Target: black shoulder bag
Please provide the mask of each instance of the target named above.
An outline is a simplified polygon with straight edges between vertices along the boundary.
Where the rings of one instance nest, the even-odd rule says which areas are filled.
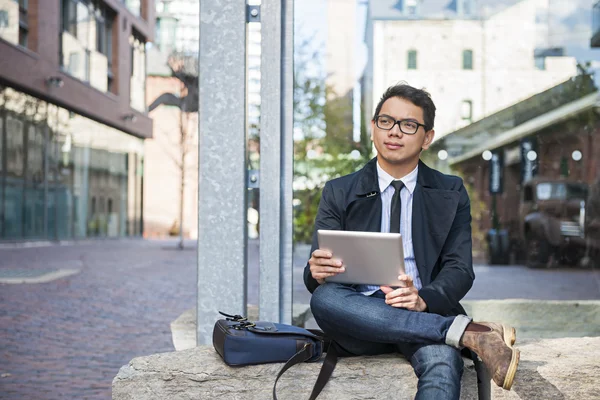
[[[286,362],[278,373],[273,388],[273,399],[277,400],[276,391],[276,386],[279,379],[287,370],[297,364],[304,362],[314,362],[320,359],[323,352],[327,353],[309,400],[315,400],[328,381],[336,365],[338,356],[335,343],[326,338],[323,332],[319,330],[310,330],[290,325],[261,321],[251,322],[239,315],[231,315],[219,312],[227,318],[218,320],[215,324],[213,331],[213,345],[215,349],[227,365],[238,366],[280,362]]]

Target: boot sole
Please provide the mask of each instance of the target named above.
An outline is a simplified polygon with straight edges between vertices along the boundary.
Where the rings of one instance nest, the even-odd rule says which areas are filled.
[[[516,332],[515,328],[507,325],[502,324],[502,328],[503,332],[503,337],[506,344],[510,347],[512,347],[516,341]]]
[[[513,348],[511,362],[509,366],[505,377],[504,382],[502,387],[506,390],[510,390],[512,386],[517,369],[520,358],[520,351]]]

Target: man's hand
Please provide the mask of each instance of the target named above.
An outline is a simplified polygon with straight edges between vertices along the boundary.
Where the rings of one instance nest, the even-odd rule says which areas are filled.
[[[341,260],[332,258],[332,254],[327,251],[318,249],[313,252],[309,261],[310,269],[312,276],[319,284],[323,284],[326,277],[334,276],[340,273],[345,272],[345,268]]]
[[[380,288],[386,296],[385,298],[386,304],[399,308],[405,308],[409,310],[422,312],[426,310],[427,306],[424,300],[418,295],[418,291],[414,286],[412,278],[407,275],[401,275],[397,278],[405,284],[398,289],[394,289],[388,286],[381,286]]]

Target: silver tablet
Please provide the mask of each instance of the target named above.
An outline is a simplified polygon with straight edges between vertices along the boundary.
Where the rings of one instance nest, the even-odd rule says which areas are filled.
[[[401,234],[397,233],[364,232],[352,231],[318,230],[319,249],[330,251],[335,259],[341,259],[345,268],[345,272],[325,279],[328,282],[357,284],[401,286],[398,276],[405,273],[403,247]]]

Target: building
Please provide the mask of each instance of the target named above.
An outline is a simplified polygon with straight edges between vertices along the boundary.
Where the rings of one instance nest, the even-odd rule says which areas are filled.
[[[434,156],[441,151],[445,152],[445,163],[462,176],[471,192],[471,207],[483,201],[482,213],[473,212],[473,228],[475,232],[487,232],[492,226],[493,196],[490,189],[491,170],[494,159],[499,160],[498,167],[501,171],[494,179],[499,181],[496,206],[499,226],[511,232],[519,231],[519,207],[523,184],[535,176],[551,179],[566,179],[570,181],[591,184],[600,177],[600,161],[597,156],[600,152],[600,96],[592,75],[584,73],[452,133],[434,143],[429,152]],[[486,158],[484,152],[489,152]]]
[[[163,45],[170,46],[173,50],[187,54],[197,54],[199,50],[199,23],[200,13],[199,0],[156,0],[156,35]]]
[[[364,80],[365,111],[369,120],[380,96],[387,87],[403,80],[414,86],[427,88],[438,107],[435,126],[437,138],[566,80],[577,73],[575,58],[562,56],[562,49],[547,48],[549,41],[547,20],[548,0],[510,0],[499,2],[492,0],[459,0],[451,2],[443,0],[371,0],[368,12],[365,38],[369,53]]]
[[[115,237],[140,235],[143,229],[144,139],[152,136],[152,120],[145,114],[146,44],[154,36],[154,0],[0,0],[0,147],[0,240],[85,238],[95,236]]]
[[[590,42],[590,46],[593,48],[600,48],[600,1],[596,1],[592,9],[592,36]]]
[[[174,76],[168,65],[169,58],[174,56],[188,60],[187,69],[191,79],[197,76],[197,56],[199,48],[199,4],[197,0],[156,0],[156,40],[148,51],[148,71],[146,103],[149,107],[154,126],[154,137],[144,143],[146,164],[145,171],[144,200],[144,236],[149,237],[162,237],[179,235],[180,222],[183,218],[183,232],[185,237],[196,238],[198,231],[198,137],[197,104],[192,112],[183,113],[183,126],[181,109],[174,105],[183,97],[188,95],[186,87],[181,80]],[[248,23],[247,58],[247,82],[248,150],[249,170],[258,168],[258,139],[260,120],[260,23]],[[251,202],[257,202],[257,190],[251,190],[248,197]],[[166,94],[170,100],[159,105],[152,103]],[[256,228],[251,226],[249,230],[249,237],[256,237]],[[186,181],[182,192],[182,175]],[[181,161],[182,152],[185,152],[185,162]],[[182,219],[180,207],[183,203]],[[182,131],[185,138],[182,143]],[[197,81],[190,86],[197,86]]]

